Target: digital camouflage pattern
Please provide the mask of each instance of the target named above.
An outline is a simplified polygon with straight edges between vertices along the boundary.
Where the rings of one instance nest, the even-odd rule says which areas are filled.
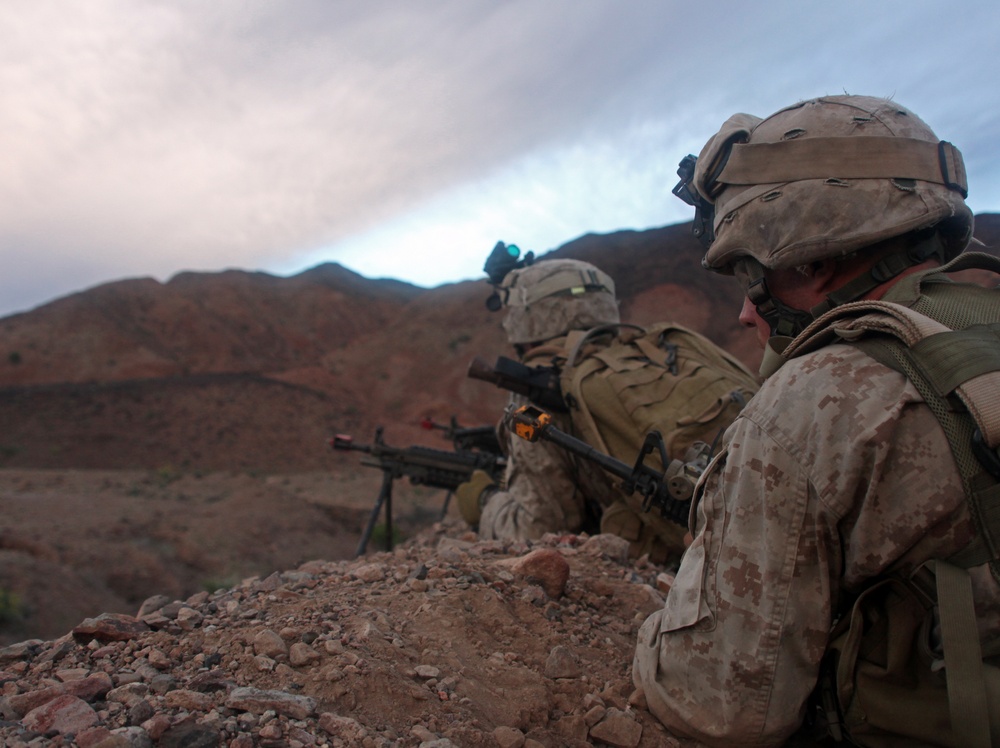
[[[664,608],[648,618],[639,633],[632,674],[654,714],[676,735],[691,736],[710,746],[779,746],[799,728],[826,649],[832,616],[844,594],[859,592],[868,580],[887,571],[911,571],[929,558],[947,558],[968,543],[974,534],[961,483],[942,430],[910,381],[857,350],[841,343],[792,360],[770,377],[726,433],[723,447],[700,483],[693,520],[693,543],[684,557]],[[985,566],[971,569],[979,628],[984,642],[1000,637],[1000,590]]]
[[[514,436],[501,427],[500,435],[508,456],[504,488],[490,496],[483,509],[479,524],[480,536],[487,539],[537,539],[549,532],[595,532],[602,508],[611,504],[619,493],[606,473],[594,464],[577,458],[558,446],[546,441],[530,442]],[[553,413],[553,426],[571,433],[571,425],[568,414]],[[510,402],[520,405],[528,404],[528,400],[514,395]]]

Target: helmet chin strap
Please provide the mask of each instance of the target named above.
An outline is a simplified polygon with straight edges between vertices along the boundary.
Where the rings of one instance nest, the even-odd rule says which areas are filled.
[[[743,258],[740,268],[750,278],[746,290],[746,296],[755,306],[757,313],[769,325],[771,337],[779,336],[793,338],[803,331],[812,321],[836,306],[862,299],[877,287],[899,275],[909,268],[920,264],[933,257],[943,262],[945,255],[945,247],[939,235],[935,232],[901,250],[887,255],[880,260],[869,270],[861,274],[826,296],[824,300],[807,311],[796,309],[785,304],[771,294],[765,278],[763,266],[754,258]]]
[[[795,337],[813,321],[814,317],[809,311],[799,310],[785,304],[771,294],[764,273],[764,268],[756,259],[747,257],[740,260],[741,268],[747,275],[749,279],[745,292],[748,299],[755,307],[758,314],[770,327],[770,336]]]

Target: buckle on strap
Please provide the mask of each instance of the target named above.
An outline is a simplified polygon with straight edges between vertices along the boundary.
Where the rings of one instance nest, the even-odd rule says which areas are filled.
[[[941,172],[945,186],[959,192],[964,199],[968,197],[967,179],[963,160],[959,152],[950,142],[941,140],[938,144],[938,155]]]
[[[973,433],[972,442],[972,449],[973,453],[983,467],[989,473],[995,478],[1000,480],[1000,455],[997,450],[990,449],[986,442],[981,429],[977,427]]]

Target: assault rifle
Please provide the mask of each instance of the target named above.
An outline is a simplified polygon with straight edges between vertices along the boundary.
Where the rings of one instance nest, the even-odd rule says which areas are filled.
[[[689,450],[685,461],[669,459],[661,434],[654,430],[647,434],[635,464],[631,466],[594,448],[585,442],[565,433],[554,426],[548,413],[532,405],[518,407],[508,406],[503,417],[507,426],[517,436],[533,443],[541,439],[549,441],[583,458],[593,462],[622,481],[621,488],[628,496],[638,491],[643,497],[642,507],[646,512],[656,507],[664,518],[686,527],[695,484],[707,466],[712,447],[697,441]],[[646,457],[655,451],[666,469],[662,472],[645,463]]]
[[[505,357],[500,357],[492,368],[481,356],[476,356],[469,365],[468,377],[493,383],[497,387],[522,395],[545,410],[557,412],[569,412],[560,388],[558,368],[551,366],[537,366],[533,367]]]
[[[379,515],[385,507],[386,551],[392,551],[392,484],[398,478],[407,477],[412,484],[445,489],[450,492],[469,479],[475,470],[483,470],[499,481],[507,461],[502,455],[488,452],[466,451],[451,452],[419,446],[400,448],[388,446],[383,439],[383,426],[376,429],[372,445],[356,444],[349,435],[335,435],[330,441],[331,448],[337,450],[362,452],[361,464],[383,470],[382,486],[355,554],[359,556],[364,554]]]

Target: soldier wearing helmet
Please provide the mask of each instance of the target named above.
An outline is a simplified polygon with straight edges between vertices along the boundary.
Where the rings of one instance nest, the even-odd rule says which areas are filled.
[[[683,529],[661,521],[654,530],[627,508],[611,478],[592,462],[580,459],[547,441],[532,442],[510,437],[501,424],[500,436],[509,460],[502,490],[483,471],[454,492],[462,515],[486,539],[536,539],[549,532],[608,532],[629,538],[633,557],[647,554],[658,562],[676,561],[683,549]],[[620,323],[613,279],[592,264],[570,259],[534,260],[532,256],[497,269],[486,263],[497,293],[486,304],[495,310],[504,309],[503,329],[522,362],[534,366],[551,365],[556,355],[563,351],[567,333]],[[568,414],[552,413],[556,427],[568,433],[575,432]],[[529,402],[520,395],[512,395],[512,402],[521,405]],[[508,248],[500,243],[493,256]]]
[[[746,296],[739,318],[765,345],[764,384],[724,436],[722,449],[699,483],[690,529],[693,536],[663,609],[648,618],[639,633],[632,675],[649,708],[672,731],[711,746],[780,745],[792,738],[813,739],[808,724],[861,745],[1000,745],[996,657],[1000,649],[1000,571],[996,499],[969,498],[995,493],[1000,475],[995,443],[969,447],[972,417],[950,393],[958,382],[993,376],[1000,325],[1000,292],[951,281],[946,271],[990,260],[965,251],[974,228],[961,154],[911,112],[890,100],[857,96],[832,96],[801,102],[762,120],[742,113],[730,118],[697,157],[683,159],[674,193],[697,208],[694,230],[708,245],[704,267],[735,276]],[[942,332],[949,346],[963,336],[995,342],[954,348],[974,355],[949,359],[903,346],[876,332],[897,319]],[[986,401],[1000,401],[1000,388],[986,384]]]

